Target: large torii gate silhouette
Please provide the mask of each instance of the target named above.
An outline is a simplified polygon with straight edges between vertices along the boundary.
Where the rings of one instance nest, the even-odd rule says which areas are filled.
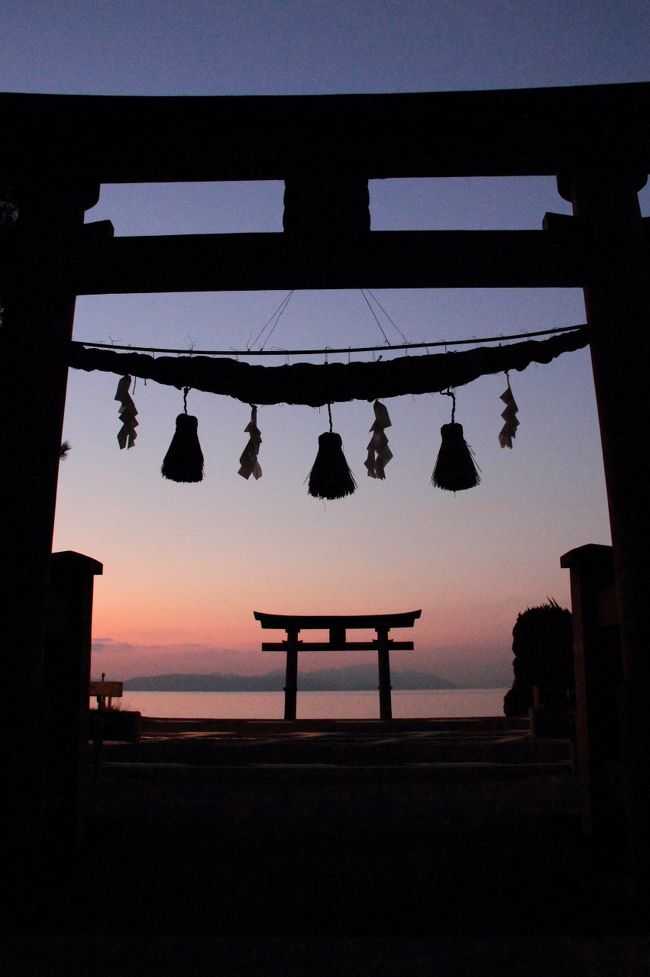
[[[381,95],[243,97],[123,97],[0,94],[3,141],[0,157],[0,198],[16,206],[18,220],[0,228],[0,292],[3,307],[2,342],[2,548],[5,577],[1,620],[4,718],[8,720],[10,765],[5,768],[19,799],[10,836],[31,845],[44,761],[43,655],[47,589],[70,340],[76,295],[137,292],[360,287],[582,287],[584,291],[607,486],[624,664],[624,749],[629,818],[639,886],[650,876],[648,783],[650,778],[650,575],[646,540],[650,537],[648,493],[650,448],[650,248],[637,197],[650,167],[650,84],[525,90]],[[557,175],[559,193],[573,204],[573,217],[548,215],[539,231],[462,231],[374,232],[369,229],[367,180],[381,178],[548,175]],[[114,238],[109,222],[84,225],[84,211],[96,202],[101,183],[245,180],[285,180],[284,233]]]

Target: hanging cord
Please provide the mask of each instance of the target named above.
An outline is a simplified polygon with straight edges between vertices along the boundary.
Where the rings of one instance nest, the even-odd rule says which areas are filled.
[[[368,289],[361,289],[364,299],[366,294],[369,296],[381,311],[388,321],[393,327],[405,344],[410,343],[406,336],[397,325],[375,295]]]
[[[191,355],[222,357],[242,356],[247,357],[270,356],[320,355],[325,353],[348,354],[394,350],[425,349],[468,345],[479,346],[491,343],[501,343],[505,341],[532,338],[588,329],[587,325],[583,323],[574,325],[519,333],[459,340],[448,340],[354,347],[350,346],[341,347],[258,350],[249,349],[237,350],[193,349]],[[122,351],[166,355],[188,355],[188,349],[125,345],[78,340],[77,344],[84,347]]]
[[[381,333],[385,340],[387,346],[391,344],[372,306],[365,293],[364,289],[360,289],[361,293]]]
[[[259,353],[262,353],[266,344],[272,335],[279,321],[291,300],[295,290],[290,290],[283,300],[270,317],[259,332],[251,344],[251,347],[255,346],[256,344],[270,324],[273,323],[272,327],[260,347]],[[252,353],[255,352],[251,349],[246,352]]]
[[[327,406],[328,410],[329,426],[329,432],[332,433],[333,431],[333,423],[332,418],[331,403],[328,402]]]
[[[189,387],[184,387],[183,390],[183,397],[184,413],[186,414],[188,413],[187,408],[187,397],[189,392],[191,388]]]
[[[442,395],[452,397],[452,403],[451,424],[455,423],[456,396],[454,392],[450,387],[446,390],[441,392]]]

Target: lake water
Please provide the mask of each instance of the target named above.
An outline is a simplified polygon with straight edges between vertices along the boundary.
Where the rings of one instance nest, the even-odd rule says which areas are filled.
[[[284,692],[145,692],[126,690],[120,708],[136,710],[148,717],[181,718],[225,718],[282,719],[284,710]],[[420,690],[416,691],[392,690],[393,718],[461,718],[503,716],[503,700],[506,689],[456,689],[452,690]],[[378,693],[373,691],[327,692],[304,691],[297,694],[297,719],[375,719],[379,717]]]

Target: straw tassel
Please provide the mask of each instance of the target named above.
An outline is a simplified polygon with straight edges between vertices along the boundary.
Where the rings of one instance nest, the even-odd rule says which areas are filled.
[[[516,437],[516,433],[520,422],[517,417],[518,408],[511,390],[508,372],[506,372],[507,388],[499,398],[504,402],[505,406],[501,416],[505,422],[499,434],[499,441],[502,448],[507,447],[512,449],[512,439]]]
[[[388,444],[388,439],[385,433],[385,428],[392,425],[386,406],[379,401],[375,401],[374,406],[375,420],[370,429],[372,437],[368,445],[368,453],[365,465],[367,469],[368,476],[377,479],[385,479],[385,468],[393,456]]]
[[[453,398],[452,416],[451,423],[443,425],[441,429],[442,442],[432,476],[433,485],[444,490],[456,492],[474,487],[480,483],[479,467],[475,464],[472,450],[465,440],[462,425],[455,422],[455,396],[451,391],[445,393]]]
[[[317,498],[333,500],[353,494],[356,488],[356,482],[349,468],[344,454],[340,435],[332,430],[331,408],[328,403],[330,430],[320,435],[318,452],[309,476],[308,491],[310,495]]]
[[[249,433],[249,440],[240,458],[240,466],[238,474],[247,479],[252,475],[257,481],[262,475],[262,470],[258,460],[258,452],[262,441],[261,434],[257,426],[257,406],[251,406],[251,420],[245,429],[245,433]]]
[[[132,376],[126,375],[119,380],[114,400],[120,401],[119,417],[122,422],[122,426],[117,434],[117,438],[120,449],[133,447],[137,436],[136,428],[138,424],[137,417],[138,412],[129,393]]]
[[[184,388],[184,413],[177,416],[176,421],[176,430],[162,464],[161,472],[164,477],[175,482],[190,483],[202,481],[204,470],[204,459],[198,438],[198,422],[197,417],[187,414],[187,394],[190,388]]]

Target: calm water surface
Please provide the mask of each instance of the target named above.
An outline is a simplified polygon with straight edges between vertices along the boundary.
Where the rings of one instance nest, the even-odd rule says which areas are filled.
[[[284,694],[280,692],[150,692],[126,691],[122,700],[122,708],[136,710],[149,717],[182,718],[227,718],[282,719],[284,709]],[[503,715],[502,704],[506,689],[441,690],[392,691],[393,718],[425,718],[482,717]],[[378,693],[373,691],[337,692],[319,692],[307,691],[298,693],[296,718],[371,719],[379,717]]]

